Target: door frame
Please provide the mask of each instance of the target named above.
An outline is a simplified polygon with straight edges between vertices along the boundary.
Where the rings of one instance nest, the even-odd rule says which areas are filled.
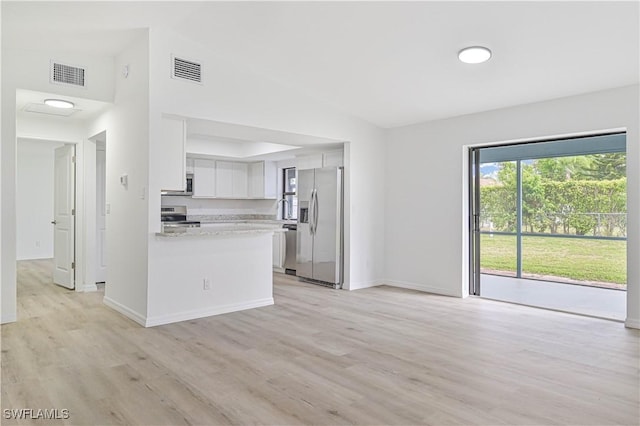
[[[474,278],[472,243],[472,217],[473,213],[472,196],[472,162],[471,151],[476,149],[518,144],[543,142],[553,140],[570,139],[610,133],[628,133],[628,129],[624,127],[616,127],[618,128],[597,129],[586,131],[548,135],[498,141],[488,141],[468,144],[462,146],[461,159],[463,167],[462,194],[462,210],[461,223],[463,243],[462,258],[463,271],[461,284],[462,288],[462,298],[476,295],[470,291]],[[478,292],[481,287],[477,286]]]
[[[96,248],[95,279],[96,283],[106,283],[106,272],[107,267],[105,263],[103,270],[100,267],[102,256],[106,257],[106,246],[105,242],[106,238],[106,141],[102,137],[96,140],[96,183],[95,187],[96,203]],[[100,169],[98,166],[98,158],[102,156],[102,168],[103,176],[98,175]],[[100,218],[100,209],[104,207],[104,218]],[[100,231],[104,224],[104,230],[102,237],[99,236]],[[102,203],[98,201],[98,197],[102,197]],[[103,225],[100,221],[105,220]],[[86,250],[90,250],[89,246]]]
[[[75,221],[74,254],[75,260],[75,292],[90,292],[97,291],[95,265],[97,255],[95,235],[97,231],[96,214],[96,141],[101,138],[106,141],[107,133],[105,128],[93,135],[82,140],[76,140],[56,138],[48,138],[43,135],[29,135],[29,139],[50,141],[62,144],[74,144],[76,160],[74,164],[75,206],[76,210]],[[19,134],[18,137],[27,137]]]
[[[468,180],[468,206],[469,210],[468,219],[468,227],[467,229],[469,236],[468,242],[469,246],[469,264],[469,282],[468,295],[480,296],[481,277],[480,272],[480,195],[478,190],[480,183],[480,169],[479,152],[480,148],[476,147],[468,149],[468,164],[467,168]]]

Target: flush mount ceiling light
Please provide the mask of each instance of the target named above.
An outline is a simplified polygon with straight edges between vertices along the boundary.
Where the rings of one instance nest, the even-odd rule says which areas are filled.
[[[58,108],[62,108],[67,109],[72,108],[75,106],[72,102],[64,100],[56,99],[45,99],[43,104],[53,107]]]
[[[485,47],[479,46],[471,46],[463,49],[459,51],[458,56],[460,60],[465,63],[472,64],[477,64],[485,62],[489,60],[492,55],[491,50]]]

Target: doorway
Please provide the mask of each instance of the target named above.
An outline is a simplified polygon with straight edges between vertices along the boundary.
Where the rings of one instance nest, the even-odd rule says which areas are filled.
[[[529,143],[472,148],[469,153],[470,199],[470,294],[503,301],[624,321],[626,309],[626,136],[623,132],[576,138],[560,139]]]
[[[75,157],[75,144],[53,140],[18,138],[17,144],[17,195],[16,199],[17,221],[17,261],[51,259],[52,270],[51,274],[53,283],[69,289],[75,288]]]

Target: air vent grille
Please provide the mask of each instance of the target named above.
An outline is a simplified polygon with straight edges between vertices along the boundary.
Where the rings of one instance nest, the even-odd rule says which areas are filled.
[[[76,86],[85,87],[85,69],[80,67],[72,66],[52,61],[51,64],[51,83],[67,84]]]
[[[176,57],[173,57],[173,65],[172,76],[173,78],[185,80],[198,83],[202,83],[201,77],[201,64],[196,62]]]

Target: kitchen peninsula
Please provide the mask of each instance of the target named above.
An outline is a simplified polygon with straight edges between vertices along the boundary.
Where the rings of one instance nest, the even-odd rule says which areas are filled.
[[[162,232],[154,234],[157,244],[152,245],[154,251],[150,257],[155,262],[149,269],[149,291],[148,298],[149,314],[145,325],[153,326],[265,306],[273,305],[272,258],[272,240],[274,232],[286,232],[279,224],[271,223],[220,223],[204,224],[199,228],[192,228],[182,232]],[[162,286],[154,283],[165,283]]]

